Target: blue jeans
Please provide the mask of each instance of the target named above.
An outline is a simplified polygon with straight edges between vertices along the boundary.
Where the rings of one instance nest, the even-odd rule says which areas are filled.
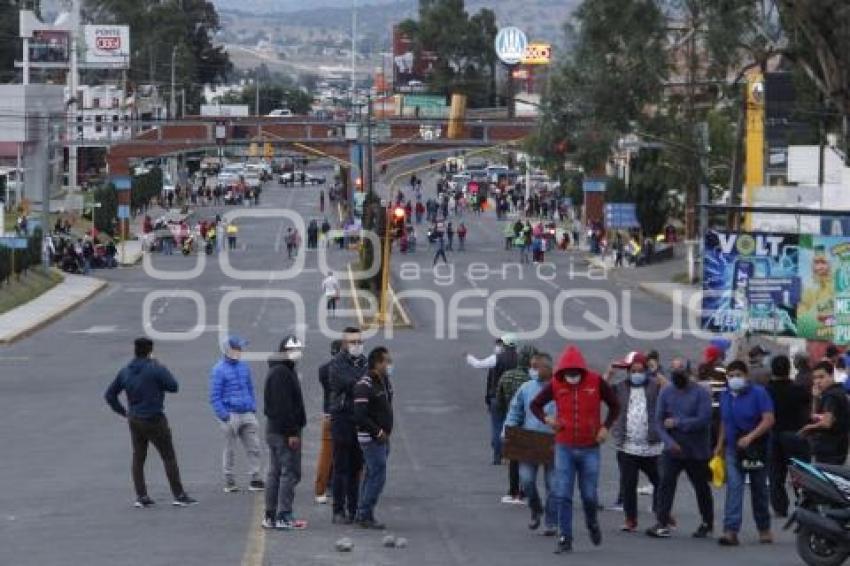
[[[757,528],[761,532],[770,530],[770,524],[768,474],[767,467],[757,470],[742,471],[738,464],[737,454],[733,451],[727,450],[725,455],[726,461],[726,496],[724,514],[724,531],[736,533],[740,531],[742,523],[744,490],[745,486],[745,474],[749,474],[750,480],[751,505]]]
[[[555,443],[555,465],[554,488],[555,500],[557,504],[560,535],[572,540],[572,513],[573,493],[576,476],[578,476],[579,489],[584,511],[586,523],[589,528],[598,526],[597,513],[598,498],[597,489],[600,465],[600,452],[598,446],[585,448],[575,448]]]
[[[365,471],[360,491],[357,518],[361,520],[374,520],[373,512],[384,487],[386,478],[386,465],[389,452],[389,443],[373,441],[361,444],[365,467]]]
[[[500,412],[496,406],[496,399],[489,400],[488,409],[490,414],[491,430],[491,447],[493,451],[493,464],[500,464],[502,459],[502,449],[501,436],[504,423],[506,416]]]
[[[534,515],[544,514],[544,523],[547,528],[553,528],[557,526],[557,508],[552,488],[552,481],[554,470],[551,466],[545,466],[543,471],[545,488],[546,495],[545,504],[542,503],[537,486],[537,476],[540,465],[520,462],[519,465],[519,475],[522,492],[528,497],[529,507]]]

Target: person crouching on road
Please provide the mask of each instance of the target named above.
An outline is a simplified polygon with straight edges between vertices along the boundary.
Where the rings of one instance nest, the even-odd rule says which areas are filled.
[[[625,523],[621,530],[625,532],[636,532],[638,523],[637,492],[639,472],[643,472],[652,484],[654,502],[658,500],[659,466],[658,458],[663,450],[663,444],[654,418],[660,385],[656,377],[647,373],[646,358],[641,352],[632,352],[623,365],[627,364],[628,377],[614,386],[618,402],[622,409],[612,429],[612,435],[615,441],[620,472],[620,486],[623,497]],[[653,511],[658,506],[653,503]]]
[[[759,541],[765,545],[773,542],[770,528],[770,521],[767,458],[769,433],[775,422],[773,401],[765,388],[749,381],[747,364],[737,360],[727,365],[728,390],[722,393],[720,401],[721,423],[715,453],[717,457],[725,454],[726,484],[726,497],[724,515],[724,534],[717,540],[721,546],[735,546],[739,545],[738,534],[742,523],[745,476],[749,475],[753,514],[759,533]]]
[[[278,354],[269,359],[269,367],[264,390],[264,413],[267,418],[266,433],[270,463],[268,468],[265,516],[262,523],[262,527],[289,530],[306,528],[306,522],[294,519],[293,508],[295,489],[301,478],[301,433],[306,424],[306,414],[299,379],[295,369],[302,356],[303,346],[295,336],[287,336],[280,344]]]
[[[365,468],[360,494],[356,519],[359,526],[369,529],[383,530],[386,526],[375,519],[374,510],[385,484],[387,459],[389,452],[389,443],[393,425],[393,391],[390,379],[393,373],[392,359],[388,350],[384,347],[377,347],[370,352],[367,361],[368,372],[357,383],[354,388],[354,418],[357,428],[358,441],[362,451]]]
[[[551,426],[556,433],[555,446],[555,489],[559,520],[559,534],[555,552],[559,554],[572,551],[572,508],[573,490],[577,476],[587,526],[591,542],[598,547],[603,540],[598,518],[598,483],[600,464],[600,444],[607,439],[608,431],[619,415],[619,404],[614,390],[599,374],[588,369],[584,358],[579,349],[569,345],[562,354],[553,378],[533,400],[530,409],[537,418]],[[545,406],[554,399],[556,406],[556,416],[546,416]],[[601,405],[604,401],[608,410],[605,422],[601,423]]]
[[[262,491],[265,486],[261,478],[261,453],[259,437],[259,425],[256,415],[256,403],[250,367],[240,358],[248,342],[237,336],[232,336],[223,344],[224,356],[210,371],[209,401],[224,433],[225,439],[222,461],[226,493],[231,493],[239,490],[234,477],[235,451],[237,440],[241,441],[247,456],[250,477],[249,490],[254,491]]]
[[[156,503],[148,496],[144,473],[144,467],[149,443],[154,445],[161,457],[173,496],[173,505],[181,507],[196,504],[197,500],[187,495],[182,485],[170,428],[164,412],[164,392],[178,393],[179,385],[170,372],[151,357],[154,343],[148,338],[142,337],[135,340],[135,358],[118,374],[105,393],[105,399],[114,412],[127,419],[132,441],[132,476],[136,495],[135,508],[148,508]],[[125,408],[118,398],[122,391],[126,393],[129,408]]]
[[[528,373],[529,379],[520,386],[511,400],[504,427],[521,427],[525,430],[552,435],[552,428],[536,417],[531,410],[531,403],[541,391],[551,381],[553,366],[552,358],[548,353],[536,352],[532,357]],[[557,533],[558,511],[553,490],[553,480],[554,466],[550,464],[544,465],[544,482],[546,491],[545,506],[541,500],[537,486],[537,476],[541,463],[519,462],[520,485],[523,493],[527,496],[531,515],[529,529],[536,530],[540,527],[542,516],[545,524],[544,536],[553,536]],[[555,402],[548,402],[543,409],[547,417],[555,417]]]

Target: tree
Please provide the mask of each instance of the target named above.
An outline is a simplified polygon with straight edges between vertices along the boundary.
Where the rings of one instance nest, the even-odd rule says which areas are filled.
[[[118,208],[117,194],[114,184],[110,184],[97,188],[93,193],[93,203],[100,203],[100,208],[92,209],[94,212],[94,226],[97,231],[113,235],[113,221],[117,218]]]
[[[428,82],[432,91],[447,95],[457,92],[466,94],[472,107],[492,104],[495,96],[496,59],[494,43],[497,30],[494,11],[484,8],[470,18],[465,8],[464,0],[419,0],[419,20],[406,20],[400,24],[400,30],[411,37],[416,53],[431,52],[435,54],[434,68]]]
[[[288,108],[294,113],[303,115],[309,113],[312,107],[313,97],[302,89],[292,85],[291,81],[270,83],[260,82],[259,115],[266,115],[275,109]],[[241,92],[229,93],[221,99],[223,104],[247,104],[256,112],[255,106],[257,101],[256,96],[257,92],[255,83],[244,86]]]
[[[0,1],[0,82],[11,82],[15,77],[17,73],[14,67],[15,60],[21,60],[21,41],[19,37],[19,21],[18,12],[25,4],[22,0]]]

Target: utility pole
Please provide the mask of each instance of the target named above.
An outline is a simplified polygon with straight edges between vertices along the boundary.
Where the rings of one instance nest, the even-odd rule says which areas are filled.
[[[185,88],[181,88],[181,119],[185,119],[186,111],[186,95]]]
[[[357,0],[352,0],[352,26],[351,49],[351,107],[353,108],[356,91],[356,59],[357,47],[356,43],[357,31]]]
[[[70,66],[68,77],[69,100],[68,105],[68,120],[67,131],[74,134],[76,139],[79,83],[78,39],[80,34],[81,6],[81,0],[73,0],[72,7],[72,20]],[[78,187],[77,171],[78,167],[78,146],[74,144],[68,144],[68,187],[71,192],[76,191]]]
[[[370,91],[367,100],[368,105],[367,110],[367,157],[366,161],[368,185],[368,192],[372,195],[374,191],[373,186],[373,146],[372,123],[373,103]]]
[[[255,70],[255,114],[258,118],[260,115],[260,87],[259,70]]]
[[[177,46],[176,43],[173,47],[171,55],[171,83],[170,102],[168,116],[169,119],[174,119],[176,114],[176,96],[175,85],[176,81],[175,76],[175,63]]]

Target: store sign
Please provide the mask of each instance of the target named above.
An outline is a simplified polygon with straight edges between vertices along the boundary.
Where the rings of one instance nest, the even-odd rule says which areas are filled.
[[[70,54],[70,35],[68,31],[54,30],[33,30],[32,35],[29,39],[29,62],[32,64],[48,63],[53,64],[64,64],[68,63]]]
[[[101,64],[111,66],[120,66],[125,67],[129,66],[130,54],[130,47],[129,26],[85,25],[84,30],[85,42],[86,46],[84,59],[87,64],[94,65]]]
[[[525,56],[527,48],[529,44],[526,34],[517,27],[510,26],[500,29],[495,39],[495,49],[498,57],[505,65],[515,65],[521,63]]]
[[[548,65],[551,61],[552,49],[551,44],[536,42],[534,43],[530,43],[526,48],[524,56],[521,63],[527,65]]]

